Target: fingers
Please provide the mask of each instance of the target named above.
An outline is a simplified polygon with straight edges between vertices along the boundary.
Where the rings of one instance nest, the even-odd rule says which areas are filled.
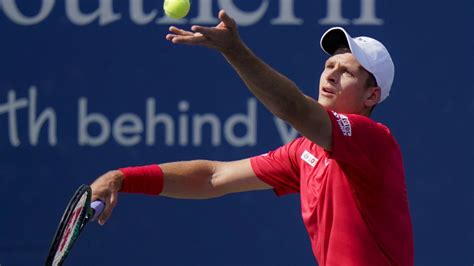
[[[165,36],[166,40],[167,40],[175,44],[199,45],[203,45],[203,43],[207,40],[205,36],[201,33],[197,32],[186,31],[173,26],[172,25],[169,29],[170,33]]]
[[[235,20],[230,17],[224,10],[220,10],[218,16],[219,19],[228,27],[232,29],[235,29],[237,25],[236,24]]]
[[[104,225],[106,222],[110,217],[117,203],[117,193],[112,193],[110,196],[105,199],[101,199],[104,201],[105,205],[104,211],[102,213],[99,217],[98,222],[100,225]]]
[[[167,39],[165,40],[171,41],[176,37],[178,36],[175,34],[167,34],[165,38]]]
[[[187,36],[192,36],[193,34],[192,32],[186,31],[182,29],[176,28],[178,27],[171,26],[168,30],[176,35]]]
[[[234,46],[235,42],[239,40],[237,29],[237,25],[234,19],[227,15],[228,14],[222,9],[219,14],[220,23],[214,27],[207,27],[195,25],[191,27],[191,31],[186,31],[173,26],[169,28],[170,33],[166,35],[165,39],[175,44],[198,45],[216,49],[223,51],[230,47]]]
[[[216,34],[216,28],[202,27],[204,26],[201,26],[195,25],[191,27],[191,30],[197,33],[201,33],[203,35],[208,36],[212,36]]]
[[[205,43],[206,39],[204,36],[200,35],[201,36],[185,36],[187,37],[181,36],[171,36],[167,37],[168,40],[175,44],[179,44],[196,45],[200,45]]]
[[[183,36],[174,34],[170,34],[166,35],[166,39],[171,42],[175,44],[179,44],[196,45],[203,45],[206,43],[207,39],[203,34],[199,33],[195,33],[191,36]]]

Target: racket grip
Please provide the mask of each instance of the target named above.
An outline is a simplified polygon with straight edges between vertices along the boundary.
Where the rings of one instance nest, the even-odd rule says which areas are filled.
[[[105,206],[105,203],[104,202],[100,200],[97,200],[91,203],[91,207],[93,211],[93,214],[91,220],[97,220],[100,215],[103,211]]]

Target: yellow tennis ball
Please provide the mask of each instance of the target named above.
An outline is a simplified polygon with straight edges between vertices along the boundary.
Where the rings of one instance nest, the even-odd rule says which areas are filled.
[[[191,3],[190,5],[190,0],[165,0],[164,3],[163,8],[167,16],[172,18],[179,19],[185,17],[188,13],[190,9]]]

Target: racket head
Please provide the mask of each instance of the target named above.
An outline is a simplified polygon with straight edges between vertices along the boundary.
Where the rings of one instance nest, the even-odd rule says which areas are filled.
[[[87,222],[90,217],[91,192],[91,188],[86,185],[81,185],[70,200],[64,213],[61,219],[50,247],[48,256],[46,261],[46,265],[62,265],[62,264],[72,248],[80,233],[83,227]]]

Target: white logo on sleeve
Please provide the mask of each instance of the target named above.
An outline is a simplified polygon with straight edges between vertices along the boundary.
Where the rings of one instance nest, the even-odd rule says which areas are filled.
[[[301,156],[301,159],[313,167],[315,166],[318,161],[318,159],[312,154],[305,150]]]
[[[350,122],[348,117],[344,115],[333,112],[333,113],[337,120],[337,122],[344,136],[352,136],[352,132]]]

